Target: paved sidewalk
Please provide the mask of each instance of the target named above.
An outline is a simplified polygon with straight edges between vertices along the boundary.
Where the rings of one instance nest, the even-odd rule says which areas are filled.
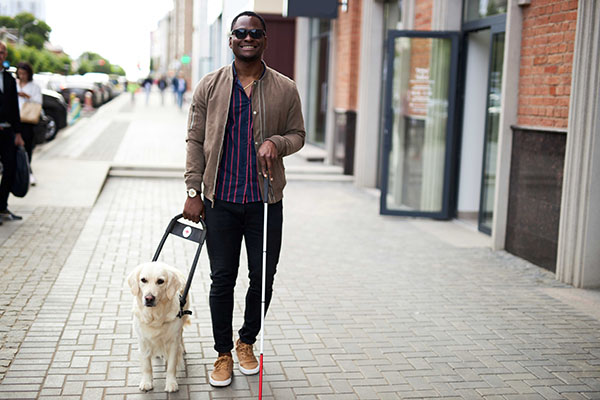
[[[349,183],[335,181],[328,172],[326,181],[301,172],[306,165],[296,157],[290,163],[298,168],[289,181],[284,200],[284,243],[272,304],[267,318],[265,350],[265,398],[284,399],[480,399],[600,399],[600,320],[597,293],[577,290],[555,281],[552,274],[506,253],[490,251],[486,237],[459,224],[378,215],[378,197]],[[0,398],[85,399],[202,399],[257,398],[258,376],[247,377],[236,372],[230,388],[212,389],[206,381],[215,359],[207,301],[209,285],[208,261],[204,250],[192,288],[192,324],[185,332],[186,349],[185,366],[179,373],[180,392],[167,396],[164,392],[164,365],[159,360],[155,367],[155,391],[145,394],[138,392],[139,372],[136,341],[131,328],[131,295],[124,278],[138,263],[150,260],[170,218],[180,212],[185,198],[182,178],[135,178],[109,176],[94,206],[53,208],[20,206],[31,211],[0,247],[0,270],[7,281],[0,304],[1,355],[5,370],[0,369]],[[138,102],[134,107],[117,107],[113,119],[129,121],[121,138],[112,131],[103,162],[124,162],[144,128],[153,147],[173,113],[153,130],[148,120],[162,117]],[[196,246],[172,237],[163,250],[161,258],[187,272]],[[173,165],[182,149],[168,146],[162,155],[148,148],[130,158],[139,166],[156,157],[165,168]],[[244,256],[236,289],[234,324],[239,328],[247,283]],[[21,283],[16,276],[28,270]]]

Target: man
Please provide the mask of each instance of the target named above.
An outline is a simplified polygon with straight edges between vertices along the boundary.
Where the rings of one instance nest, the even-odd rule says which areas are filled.
[[[4,42],[0,42],[0,149],[0,158],[3,165],[3,169],[2,178],[0,182],[0,225],[5,220],[21,220],[22,217],[14,214],[8,210],[7,205],[9,195],[14,181],[16,169],[16,146],[24,146],[24,141],[21,136],[20,131],[20,117],[16,84],[14,77],[8,72],[4,70],[3,66],[7,56],[7,47]]]
[[[294,82],[267,66],[261,59],[267,45],[265,21],[257,14],[246,11],[233,18],[229,43],[235,58],[233,63],[205,76],[195,89],[188,120],[187,155],[185,178],[188,194],[183,213],[184,217],[197,223],[202,216],[207,225],[207,245],[211,271],[210,305],[215,349],[219,355],[209,379],[212,386],[226,386],[230,384],[233,368],[232,316],[234,304],[234,288],[239,266],[241,243],[243,238],[246,247],[250,282],[245,301],[244,321],[235,345],[240,371],[249,376],[259,372],[259,366],[253,351],[253,345],[260,330],[263,215],[262,198],[268,197],[266,303],[268,308],[281,245],[283,189],[286,183],[282,158],[297,151],[303,146],[305,134],[299,96]],[[269,179],[269,193],[262,193],[264,179]],[[202,184],[204,201],[199,197]]]

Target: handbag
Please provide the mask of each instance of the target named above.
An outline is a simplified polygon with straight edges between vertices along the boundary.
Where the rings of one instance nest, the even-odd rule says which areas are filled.
[[[39,103],[29,102],[25,102],[20,110],[21,122],[32,124],[38,124],[42,108],[42,105]]]
[[[11,193],[17,197],[23,197],[27,194],[29,187],[30,170],[28,156],[23,146],[18,146],[16,152],[16,157],[15,176],[11,190]]]

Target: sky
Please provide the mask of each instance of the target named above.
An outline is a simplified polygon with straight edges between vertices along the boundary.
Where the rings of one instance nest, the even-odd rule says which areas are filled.
[[[159,21],[173,8],[173,0],[46,0],[46,22],[52,29],[50,36],[50,41],[53,45],[60,46],[72,59],[76,59],[84,52],[89,51],[97,53],[107,59],[110,63],[119,65],[124,68],[129,79],[135,79],[147,75],[149,66],[150,50],[150,32],[156,29]],[[138,63],[142,69],[137,69]]]

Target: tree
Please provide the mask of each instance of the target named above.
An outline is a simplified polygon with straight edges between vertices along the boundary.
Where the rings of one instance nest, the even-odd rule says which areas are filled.
[[[31,13],[23,12],[16,15],[13,20],[15,25],[14,28],[19,28],[19,34],[22,35],[22,39],[30,46],[34,47],[39,50],[43,48],[44,43],[48,41],[51,30],[52,30],[44,21],[36,19]]]
[[[121,67],[117,65],[112,65],[112,69],[111,73],[114,74],[118,75],[125,76],[126,74],[125,70]]]
[[[113,73],[121,75],[125,75],[125,71],[121,67],[111,64],[107,59],[96,53],[88,51],[82,54],[78,59],[79,65],[78,71],[81,75],[86,72],[98,72],[110,74]]]
[[[0,25],[8,28],[17,29],[25,44],[16,46],[8,45],[7,61],[14,65],[21,61],[26,61],[30,63],[35,72],[51,72],[65,74],[72,73],[72,60],[67,54],[55,54],[43,48],[52,30],[44,21],[36,19],[31,13],[23,12],[14,17],[0,16]],[[77,71],[80,75],[89,72],[100,72],[112,74],[125,75],[125,71],[119,66],[111,64],[107,59],[96,53],[88,51],[82,54],[78,59],[79,66]]]
[[[3,26],[7,28],[17,28],[16,22],[15,21],[12,17],[6,16],[0,16],[0,26]]]

